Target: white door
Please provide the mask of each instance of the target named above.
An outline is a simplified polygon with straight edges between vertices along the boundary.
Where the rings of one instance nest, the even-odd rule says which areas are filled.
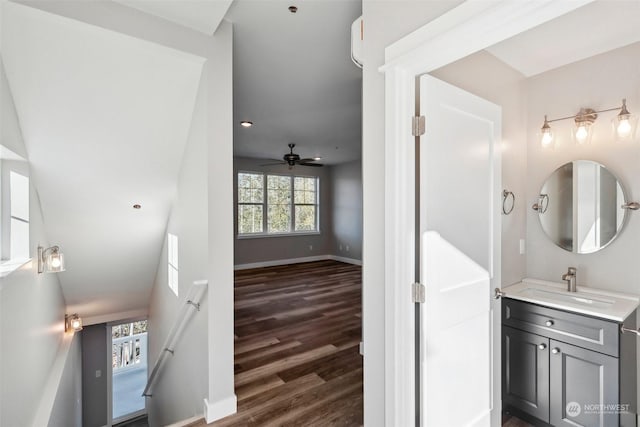
[[[421,282],[426,285],[426,301],[421,307],[420,379],[421,383],[421,425],[429,427],[451,427],[499,425],[500,362],[499,309],[493,310],[492,288],[499,287],[500,271],[500,165],[501,109],[494,104],[430,76],[421,76],[420,81],[420,114],[426,116],[426,134],[420,138],[420,188]]]

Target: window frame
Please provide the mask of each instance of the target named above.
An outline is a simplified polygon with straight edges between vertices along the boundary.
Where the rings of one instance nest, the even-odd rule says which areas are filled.
[[[30,177],[26,174],[20,172],[10,167],[8,171],[9,207],[8,211],[9,221],[8,233],[9,241],[9,260],[31,259],[30,238]],[[24,244],[26,244],[26,249],[27,253],[20,256],[14,253],[14,244],[16,244],[18,237],[13,233],[17,231],[13,228],[14,221],[22,224],[26,224],[26,235],[21,236]],[[19,188],[27,192],[25,194],[16,195],[15,193],[18,189],[17,183],[14,179],[14,177],[25,180],[26,188]],[[26,210],[26,217],[18,215],[16,211],[20,208],[14,205],[19,199],[23,199],[27,206],[22,206],[20,210]]]
[[[178,235],[168,232],[167,235],[167,284],[169,288],[178,298],[179,294],[179,242]],[[172,278],[176,279],[174,284]],[[175,253],[175,260],[173,256]]]
[[[236,199],[235,203],[236,207],[235,218],[236,216],[236,238],[241,239],[296,236],[313,235],[317,235],[321,234],[320,225],[320,177],[316,175],[291,174],[276,172],[264,172],[245,170],[238,170],[235,177]],[[290,220],[289,231],[283,232],[268,232],[268,176],[288,177],[289,181],[289,195],[290,199],[289,208]],[[263,192],[262,203],[252,202],[240,202],[240,188],[238,184],[240,174],[251,174],[263,176]],[[262,232],[250,233],[240,233],[240,227],[239,214],[241,205],[255,205],[262,206],[263,217],[262,218]],[[295,203],[295,177],[304,178],[311,178],[315,180],[315,204],[303,203]],[[295,231],[295,206],[315,206],[315,229],[311,230]]]

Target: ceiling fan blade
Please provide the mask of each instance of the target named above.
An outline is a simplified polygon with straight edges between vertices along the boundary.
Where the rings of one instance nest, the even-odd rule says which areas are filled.
[[[284,165],[288,163],[282,161],[278,161],[278,162],[262,164],[260,164],[260,166],[264,166],[279,165]]]
[[[315,162],[319,159],[311,158],[304,158],[299,160],[300,163],[308,163]]]
[[[304,166],[321,167],[323,166],[323,164],[315,163],[304,162],[300,162],[299,165]]]

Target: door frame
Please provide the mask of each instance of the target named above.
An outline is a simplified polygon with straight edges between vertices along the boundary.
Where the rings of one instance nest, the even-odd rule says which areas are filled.
[[[514,0],[495,0],[491,1],[467,1],[385,48],[385,64],[378,70],[385,74],[385,313],[385,425],[414,425],[416,419],[415,366],[416,354],[414,304],[411,298],[411,286],[414,281],[415,263],[415,163],[414,150],[415,138],[411,133],[411,117],[415,115],[416,95],[415,80],[417,76],[428,73],[590,3],[595,0],[541,0],[525,2]],[[429,121],[427,117],[426,127],[428,133]]]
[[[116,424],[147,414],[146,399],[145,400],[145,408],[141,410],[116,419],[113,418],[113,370],[111,356],[112,358],[112,327],[123,324],[146,320],[148,321],[149,315],[143,315],[125,319],[112,321],[105,323],[106,332],[107,350],[108,359],[107,360],[107,426],[104,427],[110,427]],[[148,340],[147,343],[147,376],[149,373],[148,346]]]

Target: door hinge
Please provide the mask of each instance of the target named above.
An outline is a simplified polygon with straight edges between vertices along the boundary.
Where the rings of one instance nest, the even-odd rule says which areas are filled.
[[[425,303],[425,297],[426,289],[424,285],[418,282],[412,284],[412,302],[415,303]]]
[[[425,116],[415,116],[413,117],[412,118],[412,135],[415,136],[421,136],[425,134],[426,125],[426,121]]]

